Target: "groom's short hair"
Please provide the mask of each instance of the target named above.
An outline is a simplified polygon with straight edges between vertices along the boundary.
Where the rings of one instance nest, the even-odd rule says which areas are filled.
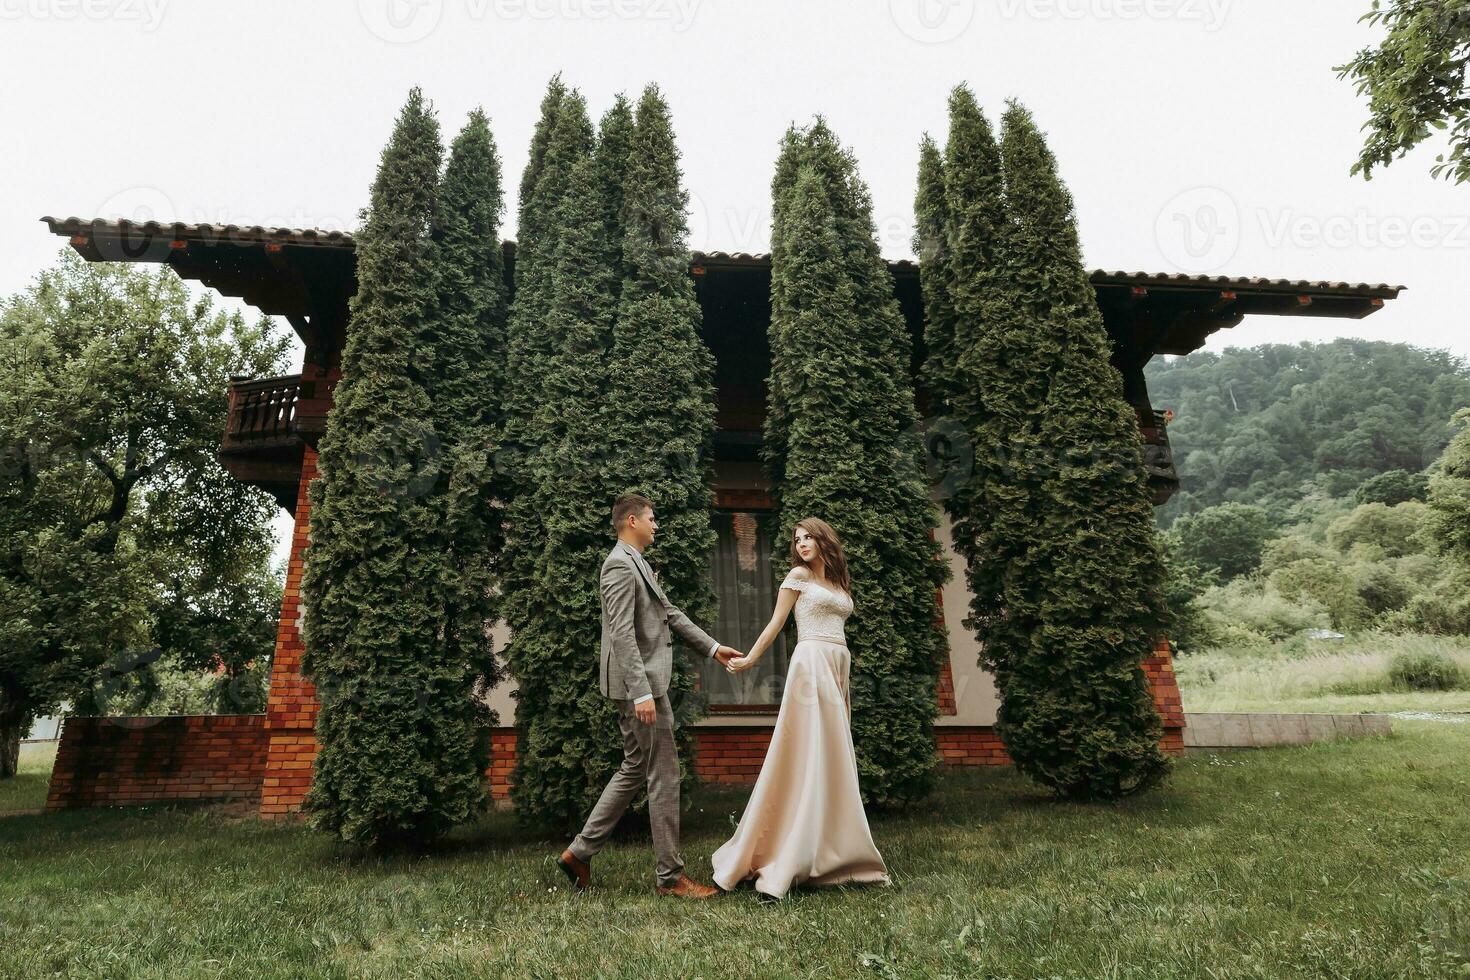
[[[612,514],[612,522],[615,530],[620,531],[625,524],[627,517],[631,514],[641,514],[643,509],[653,507],[653,502],[641,494],[629,493],[618,496],[613,503]]]

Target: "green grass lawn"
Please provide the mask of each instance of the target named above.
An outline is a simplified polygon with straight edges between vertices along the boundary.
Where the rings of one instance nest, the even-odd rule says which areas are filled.
[[[1175,668],[1186,712],[1390,712],[1403,711],[1470,712],[1470,687],[1445,691],[1420,691],[1396,689],[1389,679],[1389,669],[1395,654],[1436,654],[1457,662],[1470,679],[1470,638],[1364,633],[1337,640],[1315,641],[1297,637],[1269,645],[1215,649],[1181,654],[1175,658]]]
[[[44,806],[47,790],[47,785],[56,755],[56,742],[35,742],[21,744],[19,763],[19,773],[15,779],[0,781],[0,813],[18,810],[38,809]]]
[[[1392,737],[1188,756],[1164,789],[1115,806],[1054,803],[1011,770],[949,771],[935,799],[911,813],[873,817],[873,832],[896,880],[892,887],[800,891],[781,903],[763,905],[747,890],[703,904],[655,898],[647,840],[614,844],[593,862],[598,889],[582,897],[568,890],[551,857],[566,842],[519,831],[503,812],[455,832],[440,853],[424,858],[355,857],[305,827],[236,819],[206,808],[107,809],[0,818],[0,976],[216,977],[615,976],[1415,977],[1464,975],[1470,958],[1470,725],[1399,721]],[[685,818],[683,854],[691,872],[707,879],[711,852],[727,836],[744,793],[706,790]]]

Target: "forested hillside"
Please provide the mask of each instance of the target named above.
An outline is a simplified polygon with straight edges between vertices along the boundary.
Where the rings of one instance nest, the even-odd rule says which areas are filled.
[[[1227,501],[1264,507],[1275,525],[1287,521],[1291,506],[1309,496],[1343,497],[1374,475],[1396,470],[1418,473],[1439,457],[1453,433],[1449,420],[1457,409],[1470,405],[1470,364],[1447,351],[1343,337],[1325,343],[1275,344],[1154,359],[1145,371],[1153,407],[1175,412],[1168,431],[1182,488],[1157,514],[1160,526],[1168,527],[1179,516]]]
[[[1175,412],[1169,431],[1182,488],[1157,514],[1170,558],[1174,638],[1182,650],[1256,647],[1299,642],[1313,630],[1382,636],[1394,634],[1470,635],[1470,432],[1463,409],[1470,405],[1470,365],[1448,352],[1392,343],[1340,339],[1320,344],[1272,345],[1171,358],[1149,366],[1148,381],[1153,406]],[[1454,665],[1439,664],[1456,685],[1470,682]],[[1372,684],[1390,685],[1385,662]]]

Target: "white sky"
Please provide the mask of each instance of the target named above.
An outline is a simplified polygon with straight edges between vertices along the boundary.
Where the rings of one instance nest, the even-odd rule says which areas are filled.
[[[844,3],[702,0],[368,0],[333,2],[134,0],[0,0],[0,127],[9,141],[0,169],[0,294],[20,291],[64,244],[38,220],[43,214],[354,228],[394,118],[412,84],[420,84],[437,109],[447,144],[475,104],[488,112],[513,196],[545,83],[558,70],[588,98],[595,120],[620,89],[635,99],[645,82],[658,82],[671,105],[691,196],[693,248],[762,251],[768,247],[769,178],[784,127],[821,111],[855,153],[872,192],[885,255],[908,257],[918,144],[922,132],[944,136],[948,89],[965,80],[997,123],[1005,98],[1021,98],[1047,133],[1076,202],[1089,267],[1399,283],[1411,288],[1365,321],[1255,317],[1214,337],[1208,348],[1353,335],[1470,352],[1463,303],[1456,299],[1470,252],[1470,189],[1435,180],[1427,173],[1436,149],[1422,148],[1366,182],[1347,174],[1360,142],[1362,100],[1332,70],[1375,36],[1356,20],[1368,0],[874,0]],[[514,235],[512,195],[504,232]]]

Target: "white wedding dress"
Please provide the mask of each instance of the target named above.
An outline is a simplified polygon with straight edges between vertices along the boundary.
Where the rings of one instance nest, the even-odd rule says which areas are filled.
[[[854,607],[847,593],[818,584],[804,566],[791,569],[780,587],[800,592],[795,607],[798,641],[792,653],[780,709],[762,767],[736,831],[712,856],[714,882],[731,891],[743,880],[754,877],[756,890],[779,898],[794,884],[833,885],[845,882],[889,882],[886,867],[874,843],[861,800],[855,752],[851,735],[849,687],[850,656],[843,628]]]

